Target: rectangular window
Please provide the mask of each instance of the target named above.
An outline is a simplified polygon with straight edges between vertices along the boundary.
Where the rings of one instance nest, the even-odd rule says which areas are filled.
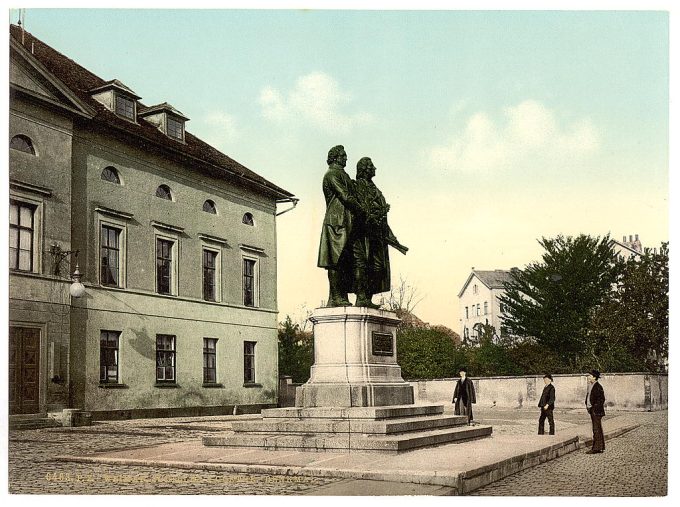
[[[204,338],[203,351],[203,383],[216,383],[216,347],[217,339],[211,338]]]
[[[244,383],[255,383],[255,348],[256,342],[244,341]]]
[[[484,302],[484,315],[487,315],[488,313],[488,302]]]
[[[101,250],[100,261],[100,284],[108,286],[120,286],[119,280],[120,266],[120,229],[115,228],[105,225],[101,226],[100,246]]]
[[[116,93],[115,106],[115,111],[117,115],[133,120],[134,120],[134,101],[130,99],[117,94]]]
[[[256,261],[252,259],[243,259],[243,297],[244,305],[252,307],[256,306],[255,295],[255,275]]]
[[[156,336],[156,382],[174,383],[176,380],[176,356],[175,343],[176,337],[173,335],[166,335],[160,334]]]
[[[218,254],[214,251],[203,249],[203,299],[207,301],[216,301],[216,278],[217,258]]]
[[[100,333],[100,383],[119,383],[118,369],[119,359],[119,340],[120,332],[116,331],[106,331],[102,330]]]
[[[168,116],[167,121],[167,132],[168,136],[172,137],[179,140],[183,140],[184,136],[183,135],[183,124],[182,122]]]
[[[465,318],[468,319],[469,317],[469,313],[468,309],[469,310],[467,306],[465,308]]]
[[[9,264],[10,269],[26,271],[33,271],[34,263],[34,237],[35,229],[34,218],[35,206],[15,201],[10,201],[10,207],[9,211],[10,219]]]
[[[476,307],[476,316],[480,316],[481,314],[481,309],[480,304],[477,304]]]
[[[172,290],[173,250],[174,242],[169,240],[157,238],[156,245],[156,273],[157,293],[162,294],[172,294]]]

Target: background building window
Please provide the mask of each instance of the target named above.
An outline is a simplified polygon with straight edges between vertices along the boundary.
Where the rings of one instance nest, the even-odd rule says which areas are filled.
[[[167,200],[171,200],[172,202],[172,196],[170,188],[167,185],[163,184],[158,187],[156,191],[156,197]]]
[[[120,229],[114,228],[106,225],[102,225],[101,230],[101,238],[100,242],[101,246],[100,271],[100,284],[107,286],[119,286],[120,258]]]
[[[213,338],[204,338],[203,357],[203,383],[217,383],[216,374],[216,347],[217,339]]]
[[[100,382],[105,383],[119,383],[118,369],[119,359],[119,340],[120,332],[116,331],[100,331]]]
[[[484,302],[484,315],[487,315],[488,313],[488,302]]]
[[[15,135],[10,141],[10,148],[30,154],[35,156],[35,152],[32,141],[29,137],[22,135]]]
[[[115,110],[116,114],[123,117],[131,120],[135,120],[134,113],[134,101],[126,97],[116,94],[115,105]]]
[[[179,140],[184,140],[183,126],[182,122],[168,116],[167,121],[167,132],[168,136],[172,137]]]
[[[244,341],[244,383],[255,383],[255,348],[256,342]]]
[[[111,182],[120,185],[120,179],[117,170],[113,167],[109,166],[104,169],[101,174],[101,179],[105,181]]]
[[[481,314],[481,309],[480,304],[477,304],[476,307],[476,316],[480,316]]]
[[[242,223],[250,226],[254,226],[254,219],[252,214],[248,212],[244,214],[242,219]]]
[[[172,383],[176,381],[176,354],[175,345],[176,337],[173,335],[166,335],[160,334],[156,336],[156,382],[163,382]]]
[[[469,309],[466,305],[465,310],[465,318],[468,319],[469,317]]]
[[[173,250],[174,242],[166,239],[157,238],[156,245],[156,273],[157,293],[167,295],[172,294],[172,288]]]
[[[251,259],[243,259],[243,304],[246,306],[255,307],[255,269],[256,261]]]
[[[203,299],[207,301],[216,301],[216,274],[217,252],[204,249],[203,252]]]
[[[216,210],[216,206],[213,200],[206,200],[203,205],[203,211],[204,211],[211,214],[217,214]]]
[[[10,269],[26,271],[33,271],[34,230],[35,232],[34,221],[35,206],[24,203],[14,201],[10,201],[9,213],[10,217],[9,264]]]

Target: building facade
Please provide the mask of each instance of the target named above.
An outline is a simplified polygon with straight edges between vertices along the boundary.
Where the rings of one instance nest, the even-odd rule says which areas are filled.
[[[511,272],[507,270],[497,270],[489,271],[477,270],[473,268],[471,272],[458,295],[459,300],[460,330],[463,343],[475,342],[480,338],[478,324],[492,325],[497,336],[504,335],[501,318],[504,310],[498,298],[505,293],[503,283],[510,280]]]
[[[146,106],[131,88],[116,80],[104,81],[18,27],[10,27],[10,414],[44,413],[74,406],[92,412],[94,418],[229,412],[233,410],[252,411],[277,404],[276,202],[293,201],[293,196],[185,131],[187,117],[168,103]],[[85,292],[78,298],[70,294],[77,263]]]

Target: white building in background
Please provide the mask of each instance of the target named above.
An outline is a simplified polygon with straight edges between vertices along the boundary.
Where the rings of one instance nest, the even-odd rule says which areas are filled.
[[[631,258],[643,254],[643,249],[638,234],[633,235],[629,235],[628,238],[624,235],[622,241],[611,239],[611,244],[616,254],[627,260]]]
[[[471,272],[458,295],[460,315],[460,333],[463,341],[471,339],[475,340],[478,338],[475,324],[489,324],[494,327],[496,335],[501,335],[501,318],[504,310],[498,298],[505,293],[503,283],[510,280],[511,271],[498,269],[489,271],[477,270],[473,267]]]

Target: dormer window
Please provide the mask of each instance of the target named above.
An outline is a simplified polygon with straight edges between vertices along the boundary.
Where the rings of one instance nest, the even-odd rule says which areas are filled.
[[[105,83],[101,86],[90,90],[92,97],[118,116],[127,120],[135,122],[136,118],[137,101],[141,98],[121,82],[117,80],[113,80]]]
[[[118,115],[131,120],[135,120],[134,107],[134,101],[126,97],[116,93],[115,102],[115,113]]]
[[[167,118],[167,134],[171,137],[175,138],[179,140],[184,140],[184,129],[183,122],[179,121],[169,115]]]
[[[182,142],[185,142],[185,130],[184,125],[188,118],[168,103],[164,103],[146,108],[139,113],[139,117],[142,118],[158,128],[162,132],[172,139]]]

